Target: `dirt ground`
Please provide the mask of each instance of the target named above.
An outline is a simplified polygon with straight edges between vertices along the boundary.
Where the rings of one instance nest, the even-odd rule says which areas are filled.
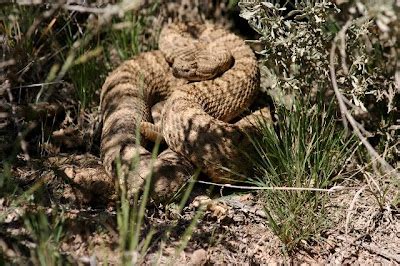
[[[377,206],[376,201],[360,181],[352,182],[346,189],[330,194],[329,211],[328,219],[331,223],[329,229],[313,237],[308,241],[302,241],[300,246],[290,254],[285,253],[282,243],[271,231],[268,226],[268,221],[258,194],[253,192],[214,188],[198,183],[182,212],[178,214],[176,205],[149,205],[146,211],[142,231],[144,237],[153,229],[154,233],[150,246],[144,254],[132,252],[132,261],[144,264],[181,264],[200,265],[221,264],[256,265],[269,263],[322,264],[375,264],[394,265],[400,263],[400,214],[386,206],[380,210]],[[115,206],[87,206],[74,207],[70,203],[77,200],[72,195],[68,185],[54,179],[46,184],[45,189],[51,207],[37,206],[11,207],[6,198],[0,200],[0,211],[7,214],[2,232],[7,232],[0,239],[0,245],[9,261],[18,264],[28,261],[27,250],[35,246],[24,228],[21,217],[29,211],[42,209],[49,217],[62,216],[65,236],[60,244],[60,254],[73,264],[90,265],[107,263],[113,265],[120,261],[118,227],[116,221],[117,211]],[[183,250],[179,252],[185,235],[185,231],[196,217],[200,217]],[[38,172],[28,166],[15,169],[22,175],[31,176]],[[201,206],[207,206],[200,215]],[[16,239],[23,240],[16,243]]]

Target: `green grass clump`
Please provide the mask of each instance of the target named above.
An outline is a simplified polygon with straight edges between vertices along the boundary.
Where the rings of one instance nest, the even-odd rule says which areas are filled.
[[[116,160],[116,170],[119,182],[118,186],[119,190],[119,201],[117,207],[117,225],[119,236],[119,250],[121,254],[120,261],[120,265],[130,265],[143,262],[146,254],[149,250],[150,246],[161,241],[159,252],[161,255],[163,243],[167,242],[174,225],[167,228],[158,239],[154,239],[154,235],[158,232],[154,229],[146,225],[145,220],[146,208],[150,200],[152,171],[147,175],[141,198],[138,194],[132,195],[128,195],[127,188],[128,176],[138,170],[140,157],[135,155],[132,159],[130,172],[124,174],[121,168],[121,164],[119,159]],[[178,256],[188,244],[190,237],[193,233],[199,220],[203,213],[202,208],[196,213],[188,227],[184,232],[181,238],[179,247],[177,247],[175,256],[171,257],[171,264]],[[180,214],[187,202],[189,195],[192,190],[194,182],[192,182],[187,187],[183,188],[181,200],[176,211]],[[159,149],[159,142],[156,142],[152,152],[152,160],[156,160]],[[196,172],[192,178],[195,179],[200,172]]]
[[[63,265],[62,257],[59,251],[59,248],[63,234],[63,213],[55,215],[53,220],[49,222],[49,219],[43,211],[38,211],[36,214],[30,213],[24,216],[24,221],[25,227],[28,231],[34,242],[34,246],[31,250],[31,261],[36,265]]]
[[[76,97],[79,102],[80,106],[84,108],[88,106],[93,103],[93,98],[96,93],[101,87],[103,82],[103,78],[107,74],[107,69],[104,64],[100,64],[95,58],[91,58],[101,53],[102,51],[101,46],[94,49],[89,51],[88,51],[80,56],[75,62],[73,67],[69,70],[68,75],[71,79],[71,81],[74,86],[76,93]]]
[[[124,180],[124,182],[120,181],[118,186],[119,188],[120,199],[118,203],[117,212],[117,224],[119,235],[119,249],[121,253],[121,260],[120,258],[121,265],[130,265],[130,263],[136,263],[142,260],[147,251],[155,231],[151,228],[142,240],[141,242],[142,231],[146,206],[148,202],[150,190],[151,175],[146,178],[143,195],[140,201],[137,194],[135,195],[127,195],[126,178],[127,178],[121,170],[121,165],[120,160],[116,160],[118,180]],[[137,156],[132,159],[132,172],[136,171],[140,158]],[[153,151],[152,157],[153,159],[157,156],[158,150],[158,146],[157,144]]]
[[[291,252],[303,240],[316,235],[328,225],[325,206],[328,198],[327,192],[305,190],[310,188],[323,189],[329,189],[340,176],[335,176],[344,166],[345,161],[352,150],[351,147],[352,139],[346,138],[345,131],[339,127],[333,117],[329,108],[303,103],[298,103],[293,106],[292,110],[288,110],[284,107],[278,107],[277,114],[280,119],[277,123],[276,130],[266,122],[262,123],[261,138],[253,140],[257,151],[257,157],[254,161],[257,169],[257,178],[253,181],[263,187],[295,188],[299,189],[281,189],[265,190],[262,195],[271,228],[283,243],[286,251]]]
[[[150,25],[150,21],[149,18],[154,15],[158,6],[158,3],[154,3],[142,13],[132,14],[134,13],[128,13],[123,17],[122,21],[114,21],[113,27],[109,30],[109,37],[107,41],[117,52],[119,57],[123,60],[126,60],[144,51],[155,48],[157,45],[155,36],[158,36],[158,29],[154,29],[153,36],[146,40],[146,43],[142,42],[147,29]]]
[[[67,75],[74,86],[76,93],[76,97],[80,104],[83,108],[87,107],[94,102],[94,96],[100,89],[108,72],[112,70],[116,58],[112,59],[113,55],[109,51],[116,51],[117,60],[125,60],[129,59],[143,51],[155,47],[154,38],[150,40],[145,45],[143,42],[143,36],[149,24],[149,18],[142,14],[142,12],[127,12],[120,18],[114,18],[100,30],[88,27],[86,33],[78,38],[70,39],[67,46],[70,51],[76,50],[73,58],[67,56],[64,60],[64,65],[68,64],[68,60],[72,60],[72,64],[68,69]],[[151,5],[143,12],[148,13],[148,17],[154,14],[157,7],[157,3]],[[70,36],[77,36],[71,33]],[[76,49],[77,44],[80,48]]]
[[[52,98],[62,85],[71,83],[76,93],[75,97],[82,110],[97,104],[96,95],[105,79],[106,75],[114,66],[112,51],[116,51],[119,60],[126,60],[143,51],[156,47],[157,27],[151,28],[149,26],[158,6],[157,2],[145,7],[141,10],[130,10],[126,3],[119,3],[109,7],[110,16],[105,12],[94,15],[66,10],[59,3],[50,4],[47,13],[43,5],[20,5],[9,2],[0,12],[0,16],[4,22],[0,27],[5,44],[6,60],[13,60],[10,66],[10,75],[18,81],[18,86],[29,86],[33,88],[26,97],[26,101],[33,102],[45,102]],[[120,8],[123,15],[111,12],[113,7]]]

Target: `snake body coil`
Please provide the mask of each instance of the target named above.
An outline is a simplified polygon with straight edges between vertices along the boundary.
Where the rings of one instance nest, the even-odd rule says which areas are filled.
[[[227,123],[235,118],[252,103],[258,91],[259,83],[259,71],[254,53],[240,38],[233,34],[210,24],[200,25],[170,24],[163,28],[160,37],[160,50],[140,54],[131,60],[125,62],[109,75],[102,88],[101,95],[101,108],[103,124],[101,151],[105,169],[110,175],[114,175],[113,160],[120,156],[123,172],[128,173],[132,160],[139,155],[139,161],[135,171],[129,173],[128,186],[132,193],[140,189],[146,176],[153,170],[153,194],[161,198],[165,197],[187,180],[194,171],[193,165],[200,168],[216,182],[234,181],[238,175],[247,175],[251,170],[251,166],[244,158],[242,151],[252,145],[244,133],[254,131],[254,125],[250,122],[259,112],[234,124]],[[145,149],[145,140],[142,135],[141,142],[137,142],[140,123],[151,122],[150,107],[161,100],[166,100],[161,119],[162,134],[169,148],[160,154],[152,164],[151,153]]]

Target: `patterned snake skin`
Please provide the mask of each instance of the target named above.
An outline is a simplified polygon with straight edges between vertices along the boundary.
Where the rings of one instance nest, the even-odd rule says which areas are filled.
[[[252,166],[243,152],[251,152],[251,143],[247,136],[257,130],[254,122],[261,117],[268,117],[269,113],[261,110],[241,119],[233,124],[229,122],[238,117],[254,100],[258,92],[259,84],[259,71],[254,53],[239,37],[225,30],[210,24],[194,25],[174,23],[166,25],[160,35],[159,50],[143,53],[132,59],[125,62],[109,75],[101,90],[101,108],[103,124],[101,150],[104,168],[109,175],[115,175],[115,158],[120,158],[123,173],[126,177],[129,193],[135,193],[143,187],[144,181],[152,171],[152,196],[161,199],[169,197],[195,172],[195,168],[199,168],[215,182],[234,182],[252,173]],[[146,134],[139,134],[147,131],[146,127],[162,136],[169,147],[153,160],[151,152],[146,149]],[[154,127],[151,115],[151,107],[161,101],[166,101],[161,116],[161,123]]]

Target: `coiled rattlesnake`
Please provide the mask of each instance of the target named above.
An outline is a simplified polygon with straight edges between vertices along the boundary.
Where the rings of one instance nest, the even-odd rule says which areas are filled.
[[[259,72],[256,59],[251,49],[237,36],[211,24],[193,25],[175,23],[165,26],[160,35],[159,50],[143,53],[131,60],[125,62],[109,75],[101,90],[101,106],[103,125],[101,148],[103,163],[108,174],[113,175],[115,170],[113,164],[115,158],[120,157],[123,172],[128,173],[127,184],[130,193],[136,192],[141,186],[153,167],[153,195],[161,199],[169,196],[172,191],[176,191],[194,172],[194,166],[199,167],[214,181],[221,182],[235,181],[238,175],[248,175],[252,169],[242,152],[252,146],[245,134],[255,130],[252,119],[263,114],[257,112],[232,124],[228,124],[251,104],[258,91],[259,83]],[[162,115],[161,127],[162,133],[169,148],[161,153],[152,163],[151,154],[145,147],[146,141],[143,137],[137,142],[140,123],[145,126],[152,122],[150,111],[152,105],[162,100],[166,100]],[[132,161],[139,156],[134,172],[130,170]]]

